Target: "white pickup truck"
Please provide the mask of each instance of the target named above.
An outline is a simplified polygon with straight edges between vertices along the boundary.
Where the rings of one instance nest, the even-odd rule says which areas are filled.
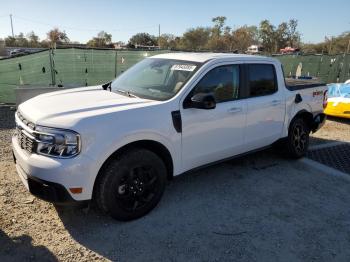
[[[160,200],[168,180],[175,176],[196,168],[268,147],[278,142],[292,158],[301,158],[307,150],[310,132],[318,130],[326,120],[323,110],[326,105],[327,86],[321,84],[296,81],[293,85],[286,84],[281,63],[272,58],[244,55],[205,53],[170,53],[147,58],[132,67],[110,83],[100,86],[79,88],[40,95],[19,105],[15,116],[17,133],[12,138],[14,158],[19,176],[30,192],[41,199],[60,204],[93,199],[102,210],[119,220],[130,220],[143,216],[154,208]]]

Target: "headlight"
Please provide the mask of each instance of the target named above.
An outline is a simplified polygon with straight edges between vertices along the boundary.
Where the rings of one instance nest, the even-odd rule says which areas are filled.
[[[80,151],[80,135],[74,131],[61,129],[50,128],[46,127],[36,126],[35,131],[36,138],[37,142],[36,152],[42,155],[51,156],[61,158],[69,158],[77,155]]]

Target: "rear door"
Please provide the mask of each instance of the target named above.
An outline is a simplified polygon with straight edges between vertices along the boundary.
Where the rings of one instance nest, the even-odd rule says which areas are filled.
[[[212,93],[216,100],[216,108],[210,110],[191,108],[187,108],[181,105],[182,129],[182,159],[184,171],[186,170],[229,157],[242,152],[244,145],[244,133],[246,117],[246,100],[240,99],[241,76],[241,66],[237,64],[225,64],[227,65],[214,66],[207,71],[186,97],[184,101],[199,93]]]
[[[267,63],[247,63],[244,68],[245,68],[246,85],[248,90],[247,99],[247,115],[246,136],[245,138],[247,151],[263,147],[271,144],[281,137],[284,122],[285,112],[285,101],[282,86],[279,88],[277,78],[275,65]]]

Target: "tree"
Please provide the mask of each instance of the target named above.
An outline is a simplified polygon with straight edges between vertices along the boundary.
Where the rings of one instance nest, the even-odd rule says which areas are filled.
[[[25,38],[23,33],[20,33],[14,37],[10,36],[9,35],[6,39],[5,37],[5,42],[6,46],[17,47],[28,47],[28,40]]]
[[[128,44],[129,47],[134,47],[139,45],[144,46],[156,46],[157,44],[157,38],[147,33],[138,33],[130,38]]]
[[[247,26],[246,28],[249,32],[252,38],[252,43],[250,44],[258,45],[260,41],[259,36],[259,31],[257,27],[257,26],[252,25],[254,26]]]
[[[320,54],[325,53],[327,48],[325,43],[323,42],[321,43],[314,44],[312,43],[307,43],[301,44],[301,50],[306,54],[316,54],[314,53]]]
[[[288,32],[289,30],[288,25],[286,22],[282,22],[277,28],[275,32],[274,33],[274,43],[275,45],[274,52],[278,52],[281,48],[285,48],[289,44],[288,40],[289,40],[288,36]]]
[[[22,47],[28,47],[28,40],[25,38],[23,33],[21,32],[20,34],[15,37],[16,38],[17,46]]]
[[[254,44],[258,44],[257,28],[253,26],[249,26],[251,27],[245,25],[245,26],[240,27],[233,31],[232,34],[232,46],[230,51],[237,50],[241,53],[244,53],[250,45]]]
[[[211,33],[209,28],[199,27],[197,28],[193,28],[186,31],[181,39],[180,46],[180,48],[188,50],[202,50],[207,48],[207,44]]]
[[[91,47],[108,47],[112,42],[112,35],[104,31],[100,31],[97,35],[97,37],[93,37],[93,39],[89,40],[87,43],[88,46]]]
[[[227,51],[232,51],[236,50],[235,43],[235,39],[234,32],[232,32],[230,26],[229,28],[228,26],[224,28],[224,32],[222,38],[222,44]]]
[[[290,47],[295,47],[299,46],[300,42],[300,38],[301,36],[299,32],[297,31],[298,21],[299,20],[294,19],[290,19],[288,23],[287,36],[288,42]]]
[[[106,31],[102,31],[98,33],[98,37],[100,40],[101,38],[104,43],[105,41],[105,44],[110,44],[112,40],[112,35],[105,32]]]
[[[350,45],[350,32],[345,32],[340,35],[336,37],[326,37],[324,42],[325,50],[328,54],[348,53],[349,53]]]
[[[27,38],[29,41],[29,46],[32,47],[39,47],[40,43],[39,42],[39,37],[32,31],[27,34]]]
[[[225,50],[229,49],[227,41],[229,38],[228,36],[231,30],[231,28],[227,26],[225,28],[226,17],[224,16],[219,16],[217,17],[212,18],[212,23],[213,21],[214,25],[211,29],[210,40],[209,38],[208,45],[207,45],[209,49],[214,50]],[[226,36],[224,39],[223,35],[223,31]]]
[[[259,27],[259,37],[265,50],[272,53],[275,49],[275,40],[274,42],[275,36],[275,27],[268,21],[270,20],[262,20]]]
[[[16,43],[16,38],[11,36],[9,36],[5,38],[5,45],[9,47],[13,47],[17,46]]]
[[[305,43],[301,44],[301,50],[305,53],[331,54],[350,53],[350,32],[345,32],[340,35],[336,37],[325,37],[325,41],[318,43]]]
[[[158,38],[158,42],[161,49],[175,49],[176,47],[176,37],[174,35],[170,34],[163,34]]]
[[[214,23],[213,32],[216,36],[220,36],[221,35],[227,18],[224,16],[220,16],[212,18],[212,22]]]
[[[46,48],[50,48],[50,42],[47,40],[42,40],[40,43],[40,47]]]
[[[65,31],[61,31],[57,28],[54,28],[47,33],[47,37],[50,42],[50,46],[54,48],[56,48],[57,43],[63,43],[61,42],[68,43],[69,41],[69,39]]]

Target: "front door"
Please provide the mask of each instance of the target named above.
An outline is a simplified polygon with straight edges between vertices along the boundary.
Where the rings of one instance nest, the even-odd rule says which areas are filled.
[[[182,128],[182,159],[184,171],[219,160],[241,153],[244,149],[244,134],[246,119],[246,113],[247,107],[246,100],[240,100],[240,66],[236,64],[230,64],[216,67],[207,72],[189,94],[186,99],[190,99],[193,95],[201,93],[213,93],[217,104],[215,109],[208,109],[185,108],[181,106]]]

